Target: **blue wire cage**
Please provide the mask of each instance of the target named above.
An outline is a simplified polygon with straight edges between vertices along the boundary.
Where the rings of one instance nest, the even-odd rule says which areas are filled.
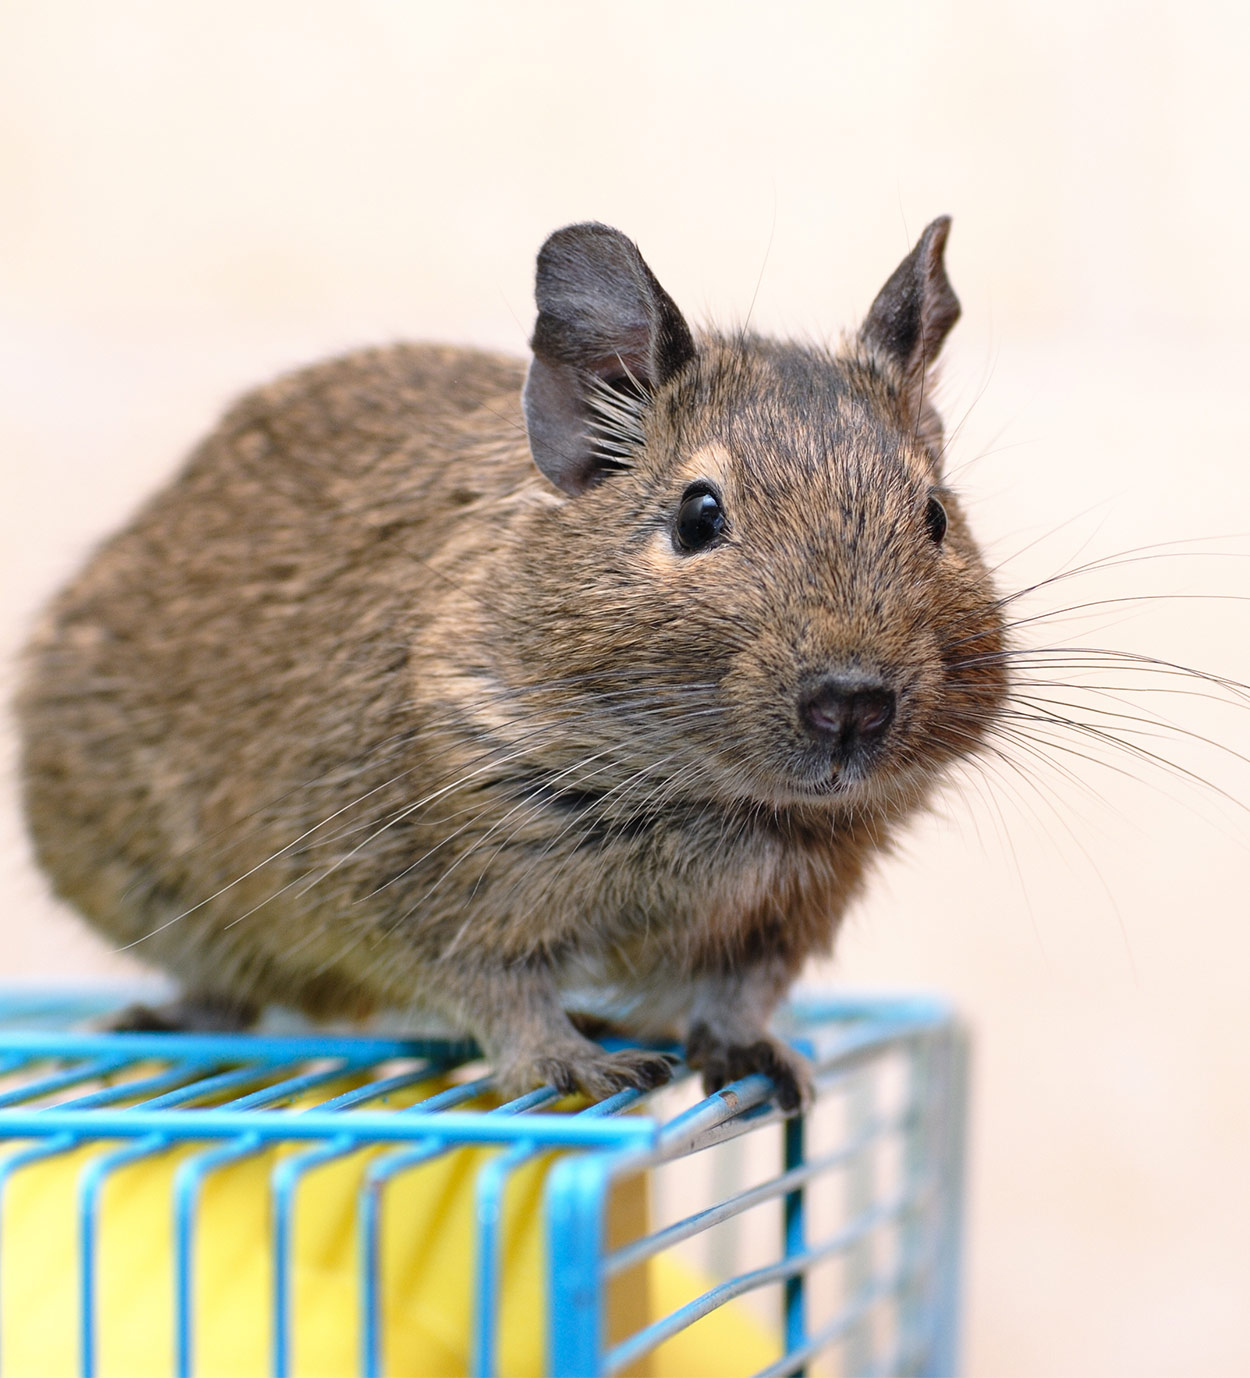
[[[462,1299],[467,1320],[464,1372],[508,1375],[502,1320],[518,1266],[506,1242],[508,1191],[531,1166],[545,1165],[530,1224],[541,1240],[543,1371],[557,1378],[646,1373],[666,1344],[736,1307],[753,1306],[754,1323],[775,1338],[774,1355],[755,1374],[948,1375],[956,1371],[966,1073],[965,1040],[946,1006],[927,999],[801,1000],[787,1013],[784,1030],[815,1063],[817,1095],[807,1114],[785,1120],[774,1110],[767,1079],[751,1075],[705,1098],[683,1068],[673,1088],[571,1108],[550,1088],[484,1109],[491,1084],[470,1046],[402,1038],[310,1034],[210,1035],[94,1033],[86,1022],[109,1007],[108,994],[0,993],[0,1299],[22,1257],[11,1200],[24,1175],[71,1160],[75,1243],[64,1259],[74,1301],[57,1324],[77,1331],[75,1372],[99,1375],[110,1280],[102,1223],[110,1181],[147,1163],[172,1162],[167,1191],[169,1260],[157,1303],[173,1340],[164,1372],[201,1373],[196,1341],[226,1321],[203,1299],[196,1242],[213,1207],[209,1187],[239,1163],[261,1164],[265,1180],[254,1253],[265,1254],[264,1371],[300,1373],[293,1255],[299,1193],[318,1173],[334,1164],[359,1163],[348,1207],[357,1371],[369,1375],[405,1371],[387,1337],[402,1320],[387,1296],[384,1235],[400,1226],[387,1210],[388,1192],[424,1167],[469,1151],[470,1245]],[[695,1259],[684,1293],[613,1309],[612,1289],[665,1256]],[[612,1200],[632,1186],[644,1188],[644,1210],[613,1214]]]

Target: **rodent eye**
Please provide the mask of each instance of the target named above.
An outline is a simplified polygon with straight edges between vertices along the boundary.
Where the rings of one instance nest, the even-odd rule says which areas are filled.
[[[699,483],[687,488],[677,512],[673,530],[673,544],[678,550],[689,553],[705,548],[712,543],[723,533],[726,523],[719,497],[707,484]]]
[[[935,544],[940,544],[946,534],[948,522],[947,515],[944,507],[938,498],[931,496],[928,502],[925,515],[925,524],[929,535]]]

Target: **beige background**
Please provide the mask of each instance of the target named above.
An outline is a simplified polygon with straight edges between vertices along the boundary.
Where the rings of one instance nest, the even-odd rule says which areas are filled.
[[[574,218],[599,217],[627,229],[686,313],[754,325],[824,337],[857,316],[928,217],[955,214],[948,265],[966,310],[948,353],[944,400],[959,431],[954,472],[1009,588],[1086,560],[1168,540],[1191,542],[1043,590],[1030,610],[1163,593],[1195,596],[1115,603],[1023,629],[1036,644],[1117,646],[1250,679],[1250,521],[1245,328],[1250,302],[1246,20],[1232,4],[1025,3],[748,5],[77,4],[0,4],[0,636],[7,665],[40,598],[158,481],[233,393],[270,372],[357,343],[411,335],[525,348],[533,254],[547,231]],[[1040,734],[952,790],[856,913],[827,979],[858,987],[940,989],[957,1000],[977,1032],[968,1373],[979,1375],[1236,1375],[1250,1372],[1250,1085],[1246,812],[1250,766],[1179,738],[1179,728],[1144,742],[1212,782],[1205,787],[1079,739]],[[124,970],[50,902],[24,851],[7,762],[0,832],[0,964],[5,978],[79,980]],[[1247,711],[1143,691],[1165,681],[1102,669],[1110,711],[1152,711],[1243,752],[1250,748]]]

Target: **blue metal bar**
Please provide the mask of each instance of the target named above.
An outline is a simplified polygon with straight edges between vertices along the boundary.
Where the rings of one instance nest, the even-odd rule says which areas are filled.
[[[830,1077],[843,1076],[862,1066],[878,1053],[904,1045],[910,1041],[931,1037],[936,1026],[921,1020],[908,1021],[900,1020],[875,1022],[866,1020],[844,1025],[823,1025],[814,1030],[809,1041],[813,1050],[818,1087],[823,1087]]]
[[[600,1378],[604,1373],[604,1302],[605,1280],[602,1269],[606,1196],[610,1179],[625,1172],[636,1155],[625,1153],[613,1155],[583,1153],[569,1156],[554,1166],[547,1183],[548,1307],[548,1360],[552,1378]]]
[[[897,1216],[908,1205],[908,1195],[904,1192],[890,1202],[870,1208],[830,1238],[793,1256],[737,1276],[713,1287],[674,1312],[639,1331],[607,1353],[604,1368],[611,1374],[636,1361],[658,1345],[734,1298],[765,1286],[784,1281],[828,1258],[852,1247],[874,1229]]]
[[[174,1181],[174,1202],[175,1218],[174,1243],[175,1371],[180,1378],[191,1378],[194,1340],[194,1241],[192,1228],[203,1178],[211,1171],[263,1151],[266,1145],[259,1137],[244,1134],[233,1142],[221,1145],[179,1165]]]
[[[573,1155],[556,1164],[547,1183],[549,1274],[548,1357],[554,1378],[581,1378],[608,1372],[604,1350],[604,1289],[608,1276],[603,1249],[604,1210],[609,1183],[617,1178],[714,1145],[780,1119],[773,1103],[774,1088],[769,1078],[756,1074],[734,1082],[690,1108],[661,1129],[657,1124],[649,1146],[646,1140],[613,1153]]]
[[[96,1370],[98,1334],[96,1296],[96,1253],[99,1235],[99,1215],[102,1192],[108,1176],[120,1168],[169,1147],[168,1137],[154,1135],[95,1158],[86,1165],[79,1187],[80,1299],[80,1361],[84,1378],[92,1378]],[[77,1110],[92,1108],[134,1094],[136,1089],[149,1090],[172,1081],[184,1083],[145,1103],[149,1109],[181,1104],[255,1080],[257,1073],[254,1069],[236,1069],[186,1085],[187,1078],[199,1065],[186,1063],[162,1073],[91,1093],[67,1103]]]
[[[864,1151],[849,1165],[847,1175],[846,1208],[856,1216],[870,1212],[876,1197],[876,1160]],[[854,1131],[876,1117],[875,1096],[876,1084],[861,1065],[857,1070],[851,1088],[848,1109]],[[858,1237],[848,1254],[845,1276],[846,1284],[854,1295],[859,1295],[869,1286],[873,1268],[872,1252],[865,1234]],[[846,1343],[846,1367],[850,1373],[866,1373],[872,1366],[872,1335],[865,1327],[850,1326]]]
[[[397,1171],[430,1161],[453,1146],[434,1138],[426,1137],[414,1147],[387,1156],[384,1178],[367,1177],[360,1201],[361,1301],[361,1370],[371,1378],[377,1378],[382,1370],[382,1189]],[[460,1104],[482,1093],[492,1082],[488,1077],[453,1088],[432,1099],[447,1104]],[[435,1108],[427,1100],[422,1107]]]
[[[651,1154],[641,1151],[569,1158],[555,1166],[548,1187],[548,1228],[550,1271],[549,1359],[556,1378],[613,1372],[669,1337],[658,1334],[647,1343],[643,1339],[654,1327],[631,1338],[606,1357],[603,1353],[603,1314],[601,1294],[608,1275],[601,1248],[606,1183],[618,1176],[700,1150],[781,1119],[772,1102],[774,1087],[767,1077],[752,1074],[701,1101],[660,1130]],[[698,1318],[693,1315],[671,1333],[675,1333]],[[612,1356],[625,1351],[619,1361]]]
[[[494,1378],[498,1360],[498,1343],[503,1215],[506,1186],[511,1175],[526,1162],[548,1151],[546,1146],[533,1140],[518,1144],[496,1156],[484,1167],[478,1178],[476,1199],[477,1245],[475,1260],[475,1292],[477,1324],[469,1371],[477,1378]],[[640,1102],[643,1092],[629,1088],[578,1112],[577,1118],[600,1118],[621,1113]]]
[[[3,1191],[9,1180],[17,1171],[31,1163],[63,1154],[78,1146],[79,1140],[77,1136],[70,1134],[61,1134],[35,1144],[24,1150],[20,1150],[8,1157],[0,1159],[0,1209],[3,1204]]]
[[[375,1062],[404,1058],[464,1061],[477,1055],[476,1045],[467,1041],[332,1035],[279,1036],[247,1033],[227,1034],[120,1032],[116,1033],[48,1032],[21,1030],[0,1030],[0,1052],[11,1052],[46,1058],[85,1057],[100,1053],[102,1046],[131,1060],[146,1058],[168,1061],[177,1058],[207,1059],[223,1062],[259,1061],[289,1063],[336,1057]]]
[[[959,1369],[960,1316],[961,1304],[960,1288],[964,1242],[966,1152],[969,1045],[959,1025],[950,1025],[943,1040],[948,1077],[944,1122],[937,1150],[941,1156],[938,1169],[943,1174],[941,1249],[935,1304],[936,1325],[929,1364],[922,1370],[923,1378],[954,1378]]]
[[[935,1302],[929,1307],[920,1326],[905,1334],[899,1333],[894,1348],[884,1355],[868,1378],[896,1378],[899,1374],[907,1378],[920,1378],[933,1369],[934,1348],[942,1318]],[[940,1277],[943,1247],[940,1239],[929,1238],[924,1269],[932,1277]],[[933,1295],[937,1296],[937,1289],[933,1288]]]
[[[798,1352],[805,1342],[807,1330],[804,1274],[800,1272],[786,1278],[784,1285],[785,1344],[788,1352]],[[784,1258],[791,1259],[801,1257],[806,1251],[803,1189],[801,1183],[785,1193],[783,1209],[783,1240]],[[804,1160],[804,1116],[798,1115],[785,1122],[783,1131],[785,1172],[789,1174],[799,1170]]]
[[[899,1023],[937,1028],[947,1026],[955,1016],[949,1002],[940,997],[920,994],[857,994],[846,992],[831,994],[799,990],[789,1001],[787,1015],[801,1024],[845,1023],[854,1020],[869,1020],[876,1024]]]
[[[124,1081],[63,1103],[60,1109],[89,1110],[142,1096],[146,1093],[184,1084],[216,1064],[208,1063],[199,1063],[176,1066],[164,1072],[130,1081]],[[154,1099],[150,1101],[139,1101],[150,1108],[155,1103]]]
[[[804,1359],[813,1357],[821,1351],[847,1339],[858,1328],[864,1325],[872,1308],[882,1302],[897,1298],[914,1286],[912,1273],[922,1274],[934,1271],[941,1243],[934,1237],[923,1252],[908,1263],[900,1263],[886,1273],[879,1275],[854,1292],[841,1311],[827,1322],[809,1341],[803,1351]],[[912,1364],[927,1357],[924,1336],[899,1337],[892,1351],[883,1355],[867,1368],[852,1370],[860,1378],[902,1378],[910,1372]],[[764,1378],[768,1375],[792,1372],[779,1364],[752,1378]],[[848,1354],[844,1343],[843,1366],[847,1367]]]
[[[428,1062],[417,1067],[412,1070],[374,1081],[367,1081],[323,1102],[319,1102],[315,1107],[318,1112],[336,1113],[373,1101],[383,1101],[392,1094],[438,1077],[449,1069],[446,1063],[439,1062]],[[420,1107],[425,1102],[415,1102],[392,1113],[410,1113]]]
[[[6,1093],[0,1094],[0,1108],[31,1101],[65,1088],[107,1075],[129,1065],[132,1060],[129,1056],[115,1055],[100,1057],[77,1065],[65,1071],[29,1082]]]
[[[808,1361],[822,1350],[845,1338],[851,1330],[861,1325],[874,1305],[898,1289],[901,1269],[896,1271],[885,1278],[860,1289],[849,1304],[836,1316],[800,1345],[786,1353],[778,1362],[757,1373],[753,1378],[788,1378],[792,1375],[799,1375]],[[850,1369],[857,1377],[871,1370]]]
[[[504,1195],[508,1178],[516,1168],[540,1151],[531,1139],[504,1150],[485,1165],[478,1177],[476,1199],[477,1246],[474,1262],[474,1290],[476,1326],[471,1337],[471,1354],[469,1372],[476,1378],[495,1378],[498,1358],[499,1307],[501,1299],[501,1242]]]
[[[934,1056],[934,1038],[915,1042],[908,1050],[907,1069],[907,1086],[909,1101],[908,1125],[903,1138],[903,1170],[906,1180],[913,1180],[929,1171],[930,1156],[934,1146],[935,1130],[930,1079],[938,1070]],[[932,1302],[924,1274],[919,1270],[911,1271],[911,1264],[923,1247],[923,1231],[930,1222],[916,1209],[901,1219],[898,1240],[901,1265],[908,1273],[905,1286],[899,1296],[896,1328],[899,1336],[896,1348],[900,1353],[912,1347],[914,1337],[923,1333]]]
[[[350,1131],[364,1141],[395,1143],[431,1137],[445,1143],[510,1143],[533,1137],[554,1146],[590,1147],[651,1144],[657,1138],[657,1126],[651,1121],[632,1117],[590,1122],[560,1114],[527,1115],[523,1124],[478,1113],[449,1112],[420,1127],[389,1112],[361,1112],[342,1117],[321,1111],[256,1113],[211,1108],[194,1112],[133,1110],[76,1112],[50,1108],[42,1111],[17,1111],[0,1114],[0,1138],[26,1139],[68,1133],[98,1138],[136,1138],[159,1132],[177,1140],[213,1140],[254,1133],[270,1141],[320,1140]]]
[[[312,1089],[342,1080],[362,1065],[353,1060],[313,1072],[303,1073],[269,1082],[259,1089],[220,1108],[223,1112],[236,1114],[249,1111],[260,1111],[265,1107],[290,1102]],[[271,1117],[276,1112],[268,1111],[265,1115],[256,1117],[263,1123],[265,1118]],[[324,1107],[318,1107],[317,1114],[325,1114]],[[276,1070],[268,1067],[266,1073]],[[140,1110],[129,1113],[145,1113]]]
[[[138,1091],[148,1091],[162,1086],[183,1084],[192,1076],[215,1064],[201,1063],[175,1067],[163,1073],[114,1084],[58,1104],[57,1108],[65,1110],[92,1110],[101,1105],[106,1105],[128,1099]],[[170,1104],[175,1103],[169,1096],[161,1096],[159,1104]],[[144,1103],[150,1108],[158,1106],[158,1098]],[[6,1123],[7,1116],[0,1112],[0,1124]]]
[[[455,1146],[435,1136],[424,1135],[414,1147],[391,1153],[371,1165],[360,1200],[361,1278],[361,1339],[362,1369],[369,1378],[378,1378],[382,1369],[381,1203],[385,1186],[397,1173],[433,1159]],[[490,1077],[451,1088],[418,1107],[426,1112],[439,1110],[442,1104],[460,1104],[481,1094],[492,1085]],[[517,1113],[534,1104],[551,1098],[544,1090],[480,1116],[484,1118],[504,1112]],[[419,1128],[438,1121],[422,1117]]]
[[[131,1114],[168,1109],[179,1106],[188,1107],[181,1113],[198,1115],[205,1112],[194,1105],[195,1102],[249,1085],[272,1073],[272,1066],[263,1065],[230,1068],[193,1082],[189,1082],[142,1105],[130,1108],[123,1113]],[[243,1106],[247,1097],[227,1099],[219,1108]],[[0,1115],[0,1125],[4,1124],[4,1117]]]
[[[354,1136],[345,1135],[279,1162],[272,1181],[274,1211],[273,1222],[273,1251],[274,1279],[271,1350],[274,1378],[288,1378],[291,1370],[292,1354],[291,1336],[294,1300],[291,1279],[294,1217],[293,1204],[295,1187],[301,1176],[319,1165],[343,1157],[362,1146]]]
[[[85,1375],[95,1374],[96,1363],[97,1325],[95,1260],[99,1234],[99,1211],[104,1183],[111,1174],[122,1167],[170,1147],[169,1137],[156,1134],[96,1158],[87,1165],[79,1187],[80,1301],[81,1365]],[[186,1103],[252,1081],[264,1073],[254,1068],[237,1069],[187,1084],[188,1078],[201,1068],[196,1064],[181,1064],[164,1073],[105,1089],[69,1103],[78,1111],[133,1095],[136,1090],[147,1090],[174,1082],[182,1083],[170,1091],[145,1103],[149,1109]],[[240,1106],[254,1098],[249,1097],[235,1103]]]
[[[672,1246],[755,1207],[785,1194],[845,1164],[875,1139],[894,1130],[903,1122],[899,1120],[878,1120],[851,1142],[816,1159],[804,1162],[784,1174],[738,1194],[700,1212],[675,1222],[661,1230],[610,1252],[605,1258],[605,1271],[609,1277],[615,1276]]]
[[[93,1378],[97,1370],[98,1327],[97,1322],[96,1266],[99,1235],[99,1214],[104,1184],[111,1173],[123,1166],[167,1149],[169,1142],[158,1134],[93,1159],[87,1166],[79,1187],[79,1227],[80,1261],[79,1291],[80,1361],[83,1378]]]
[[[291,1333],[294,1300],[291,1285],[294,1220],[294,1194],[301,1179],[315,1168],[345,1156],[363,1147],[358,1138],[350,1133],[344,1133],[326,1143],[293,1155],[277,1164],[271,1180],[273,1207],[273,1253],[274,1281],[272,1327],[272,1362],[275,1378],[288,1378],[292,1359]],[[360,1104],[379,1099],[437,1075],[442,1068],[440,1064],[428,1064],[416,1070],[365,1084],[322,1104],[319,1108],[322,1112],[339,1112]],[[432,1098],[394,1113],[428,1110]]]
[[[79,1188],[80,1302],[81,1361],[85,1378],[90,1378],[96,1371],[96,1348],[98,1339],[95,1262],[99,1236],[99,1214],[103,1189],[109,1176],[123,1167],[171,1147],[169,1136],[154,1135],[97,1157],[86,1166]],[[185,1083],[144,1104],[150,1109],[182,1104],[256,1081],[267,1069],[251,1067],[238,1068],[186,1084],[195,1064],[184,1064],[160,1075],[98,1092],[70,1103],[77,1109],[132,1093],[136,1087],[150,1086],[175,1080]],[[270,1087],[232,1102],[237,1109],[253,1103],[260,1097],[272,1099],[277,1092]]]
[[[659,1132],[656,1145],[657,1162],[689,1154],[750,1131],[767,1122],[779,1121],[781,1117],[773,1104],[774,1088],[770,1079],[760,1074],[754,1074],[723,1087],[665,1125]]]
[[[194,1339],[194,1251],[193,1226],[203,1181],[210,1172],[264,1151],[273,1141],[260,1134],[245,1132],[235,1140],[201,1153],[179,1165],[174,1185],[175,1227],[175,1366],[180,1378],[190,1378]],[[325,1069],[279,1080],[231,1103],[231,1113],[256,1112],[263,1106],[292,1099],[315,1087],[340,1080],[356,1066],[354,1061]],[[260,1116],[253,1115],[254,1125]]]

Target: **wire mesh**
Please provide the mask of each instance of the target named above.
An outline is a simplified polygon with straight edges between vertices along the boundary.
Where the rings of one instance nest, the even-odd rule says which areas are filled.
[[[926,999],[805,999],[787,1013],[784,1032],[814,1060],[817,1096],[806,1114],[783,1121],[764,1076],[749,1076],[706,1098],[683,1067],[671,1089],[623,1093],[595,1105],[561,1098],[551,1087],[502,1103],[470,1045],[409,1038],[315,1034],[98,1034],[80,1025],[113,1005],[115,994],[0,993],[0,1371],[7,1378],[36,1374],[360,1374],[595,1375],[938,1375],[956,1372],[966,1046],[946,1006]]]

